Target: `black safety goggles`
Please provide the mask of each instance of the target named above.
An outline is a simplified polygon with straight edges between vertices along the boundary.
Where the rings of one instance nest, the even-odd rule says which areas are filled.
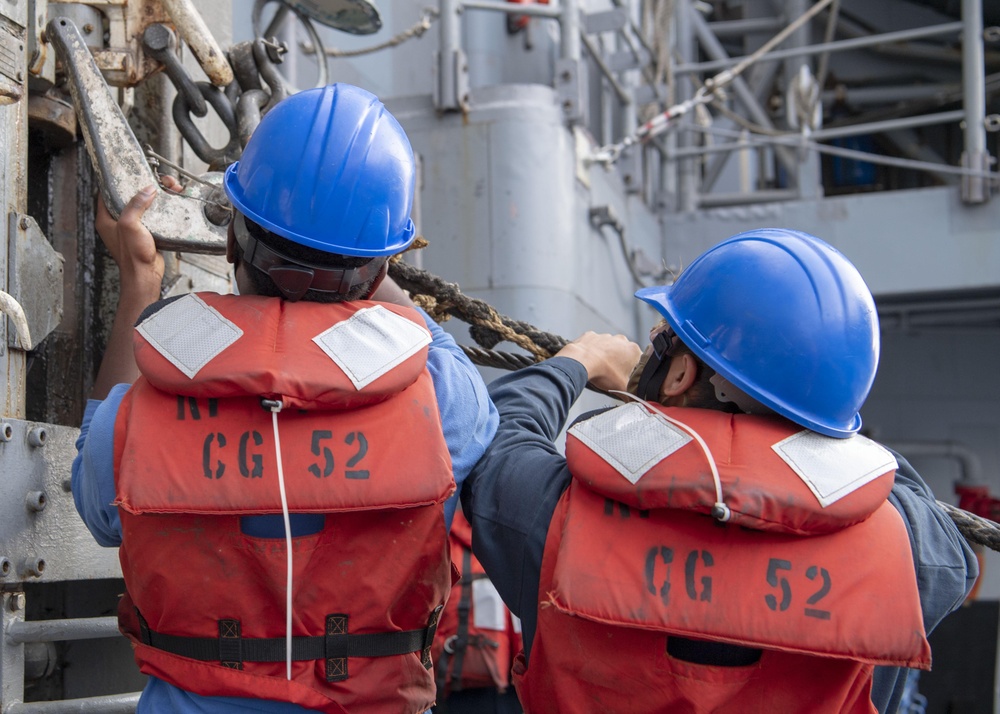
[[[334,268],[307,263],[285,255],[255,238],[248,229],[245,217],[237,211],[233,222],[235,236],[243,252],[243,257],[246,262],[268,275],[287,300],[294,302],[300,299],[309,290],[327,293],[347,294],[353,287],[366,283],[380,273],[385,265],[387,258],[378,257],[363,265],[352,268]]]

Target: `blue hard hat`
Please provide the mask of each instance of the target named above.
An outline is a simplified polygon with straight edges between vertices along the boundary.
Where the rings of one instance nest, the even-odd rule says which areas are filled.
[[[874,382],[880,350],[878,319],[873,297],[857,269],[836,249],[812,235],[788,229],[761,229],[741,233],[711,248],[692,262],[672,285],[639,289],[635,296],[655,307],[694,354],[741,390],[774,411],[807,428],[832,437],[848,438],[861,428],[860,410]]]
[[[375,257],[399,253],[413,241],[414,226],[410,218],[415,184],[415,163],[411,146],[402,128],[373,93],[348,84],[335,84],[301,92],[284,99],[265,115],[251,137],[239,161],[231,165],[225,173],[224,186],[229,199],[238,211],[264,228],[294,242],[327,252],[352,256]]]

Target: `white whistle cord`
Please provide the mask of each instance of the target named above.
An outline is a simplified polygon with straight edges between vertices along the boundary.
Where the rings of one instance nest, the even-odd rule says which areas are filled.
[[[289,512],[284,480],[278,424],[278,413],[281,409],[281,402],[271,407],[277,464],[278,481],[283,514],[287,558],[286,559],[286,675],[288,680],[292,680],[292,600],[293,564],[292,543]]]
[[[664,414],[644,400],[628,392],[614,390],[612,393],[641,404],[653,417],[671,424],[679,428],[696,440],[705,455],[712,473],[716,495],[716,501],[710,515],[721,522],[728,522],[732,516],[731,509],[724,503],[721,480],[717,465],[709,447],[700,434],[688,425]]]

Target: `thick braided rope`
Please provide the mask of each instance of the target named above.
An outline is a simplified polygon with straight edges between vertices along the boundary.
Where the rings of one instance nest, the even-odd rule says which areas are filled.
[[[474,326],[469,330],[475,340],[486,348],[461,346],[474,364],[513,371],[530,366],[556,353],[568,341],[558,336],[543,332],[528,324],[498,314],[494,308],[483,301],[463,295],[456,283],[449,283],[431,274],[400,261],[391,261],[388,273],[400,286],[410,292],[416,303],[421,305],[438,323],[453,315]],[[968,542],[1000,551],[1000,524],[939,500],[938,505],[949,515]],[[534,357],[491,350],[501,340],[508,340],[532,353]]]
[[[444,315],[456,316],[471,325],[470,334],[477,343],[488,349],[505,340],[513,343],[531,353],[540,361],[552,356],[568,342],[564,339],[541,331],[528,324],[502,316],[491,306],[484,301],[461,294],[458,284],[447,282],[423,270],[401,261],[392,261],[389,267],[389,274],[398,285],[414,295],[431,295],[434,299],[434,305],[424,299],[419,303],[439,322]]]
[[[938,501],[938,505],[949,514],[963,535],[970,543],[984,546],[996,551],[1000,551],[1000,524],[988,519],[979,516],[942,501]]]

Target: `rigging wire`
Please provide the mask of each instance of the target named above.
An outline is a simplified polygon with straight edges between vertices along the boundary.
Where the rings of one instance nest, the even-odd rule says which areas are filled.
[[[434,21],[438,19],[440,13],[437,8],[428,7],[423,10],[421,17],[415,24],[381,43],[369,47],[349,50],[342,50],[334,48],[324,48],[325,56],[330,57],[355,57],[379,51],[397,46],[410,39],[422,36],[431,26]],[[309,55],[316,54],[316,48],[312,43],[300,42],[300,48],[303,53]]]
[[[623,151],[636,143],[647,140],[665,131],[672,126],[673,120],[686,114],[698,105],[706,104],[712,101],[715,94],[738,77],[747,69],[769,53],[777,46],[821,11],[838,0],[822,0],[797,18],[760,47],[731,68],[722,71],[707,80],[695,93],[691,98],[673,106],[655,116],[619,142],[605,146],[593,153],[589,158],[589,162],[609,165],[617,161]]]
[[[782,145],[807,148],[822,153],[877,164],[924,171],[985,178],[1000,182],[1000,172],[979,170],[926,161],[889,156],[840,147],[831,146],[806,139],[800,134],[788,132],[784,133],[773,132],[766,136],[745,136],[742,132],[718,127],[690,126],[689,130],[702,132],[730,138],[737,138],[741,140],[731,145],[733,150],[755,146]],[[727,146],[715,146],[713,152],[727,150]]]

